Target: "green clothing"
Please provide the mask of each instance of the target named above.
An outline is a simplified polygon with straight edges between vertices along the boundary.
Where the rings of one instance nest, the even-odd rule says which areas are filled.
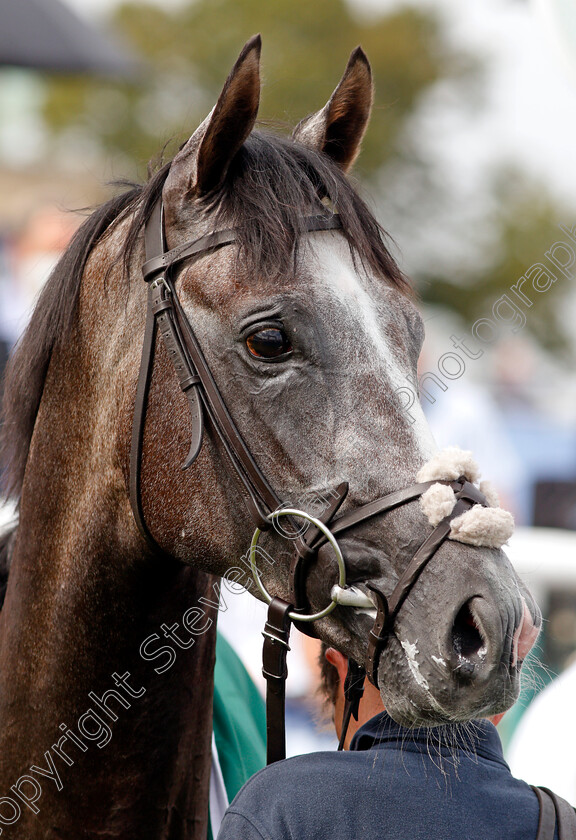
[[[222,635],[218,632],[216,647],[215,683],[213,702],[213,728],[220,766],[229,802],[231,802],[245,782],[255,773],[264,767],[266,762],[266,735],[265,704],[252,680],[236,653]],[[209,836],[212,840],[212,834],[209,828]]]

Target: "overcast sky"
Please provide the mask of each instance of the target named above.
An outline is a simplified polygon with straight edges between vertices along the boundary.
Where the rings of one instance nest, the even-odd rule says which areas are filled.
[[[576,171],[574,150],[576,146],[576,4],[571,0],[465,0],[417,0],[417,5],[441,10],[449,23],[449,30],[456,43],[466,45],[489,58],[489,108],[475,120],[459,120],[457,114],[431,113],[428,122],[431,134],[429,139],[437,145],[439,154],[460,160],[462,166],[471,173],[480,169],[479,164],[496,154],[525,165],[576,206]],[[382,9],[400,5],[394,0],[362,0],[363,4]],[[552,19],[562,21],[562,40],[551,24]]]

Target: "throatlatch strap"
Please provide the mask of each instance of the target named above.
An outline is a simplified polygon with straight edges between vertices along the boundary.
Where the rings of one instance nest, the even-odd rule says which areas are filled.
[[[132,430],[129,485],[130,500],[135,521],[140,532],[146,541],[152,548],[157,549],[157,544],[149,530],[143,513],[141,493],[141,457],[144,427],[144,421],[153,365],[152,366],[153,351],[156,339],[156,320],[149,304],[147,311],[142,356],[136,393]]]
[[[294,606],[274,596],[269,606],[267,620],[263,633],[264,638],[263,651],[263,675],[267,682],[266,701],[267,755],[267,765],[286,758],[285,735],[285,687],[287,676],[286,656],[289,649],[289,639],[291,622],[288,614]]]
[[[130,460],[129,495],[135,521],[140,532],[148,544],[155,550],[162,552],[147,526],[143,511],[141,492],[141,460],[145,417],[152,372],[157,329],[157,324],[152,304],[152,291],[148,286],[148,297],[143,347],[136,393],[132,429]],[[146,254],[163,249],[162,222],[162,205],[158,201],[153,210],[150,224],[146,226],[145,239]]]
[[[177,374],[181,388],[187,398],[191,421],[191,441],[188,455],[182,467],[187,468],[193,463],[201,448],[203,435],[203,418],[202,407],[197,387],[200,380],[188,355],[176,319],[171,291],[162,275],[148,284],[148,292],[146,322],[140,369],[136,393],[131,442],[129,491],[134,517],[140,532],[153,550],[163,552],[151,533],[144,516],[141,493],[141,463],[146,409],[154,364],[154,355],[157,333],[160,332],[168,354]],[[145,245],[147,256],[163,249],[162,218],[162,207],[159,201],[155,206],[145,232]]]

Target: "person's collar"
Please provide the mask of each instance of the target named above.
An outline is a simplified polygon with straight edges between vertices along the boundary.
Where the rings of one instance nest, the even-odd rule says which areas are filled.
[[[504,763],[502,748],[499,736],[493,724],[487,720],[475,720],[467,723],[435,727],[421,727],[410,729],[401,726],[394,721],[386,712],[382,712],[363,724],[354,735],[350,744],[350,751],[363,751],[396,742],[403,748],[413,748],[424,751],[445,752],[449,753],[458,750],[477,755]]]

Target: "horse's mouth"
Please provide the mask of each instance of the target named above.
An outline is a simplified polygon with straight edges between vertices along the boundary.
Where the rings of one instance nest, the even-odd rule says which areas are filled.
[[[476,595],[467,599],[447,622],[442,644],[437,646],[432,637],[413,625],[405,628],[392,644],[392,655],[389,662],[384,654],[381,663],[380,682],[386,707],[396,720],[406,726],[435,725],[497,714],[509,708],[517,697],[522,663],[535,642],[539,632],[540,617],[536,607],[532,613],[523,597],[515,607],[516,621],[507,631],[502,622],[502,614],[484,597]],[[405,700],[410,690],[412,703]],[[404,666],[399,677],[399,661]]]

